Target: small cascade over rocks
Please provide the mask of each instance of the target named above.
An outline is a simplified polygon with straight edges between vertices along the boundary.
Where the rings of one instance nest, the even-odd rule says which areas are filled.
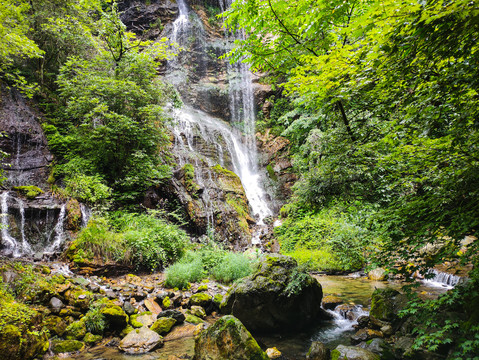
[[[68,233],[65,232],[66,205],[60,203],[52,197],[47,195],[40,196],[32,200],[20,198],[14,191],[4,191],[0,193],[1,209],[1,234],[0,251],[7,256],[28,258],[33,257],[38,260],[42,259],[45,256],[50,257],[56,252],[61,250],[61,247],[68,237]]]
[[[434,276],[428,279],[422,280],[429,285],[434,286],[449,288],[453,288],[458,284],[466,280],[464,277],[459,276],[445,272],[439,271],[435,269],[429,269],[428,274]]]

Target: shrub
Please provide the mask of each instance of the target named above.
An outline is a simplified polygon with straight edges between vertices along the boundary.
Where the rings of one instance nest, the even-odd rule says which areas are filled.
[[[230,253],[226,253],[220,262],[216,266],[211,269],[211,273],[215,280],[224,283],[230,283],[238,279],[242,278],[251,274],[252,270],[252,261],[242,254]]]
[[[90,309],[87,313],[84,318],[86,328],[88,332],[99,335],[103,334],[106,325],[104,316],[101,311],[101,306],[94,304],[90,308]]]
[[[68,256],[75,262],[82,262],[86,260],[90,261],[95,260],[103,262],[117,261],[121,261],[126,250],[124,239],[122,235],[111,230],[107,219],[99,217],[91,219],[88,224],[79,234],[77,238],[70,247]]]
[[[120,231],[124,231],[124,236],[125,242],[129,250],[125,255],[125,261],[135,265],[137,269],[143,268],[152,271],[178,259],[182,256],[188,243],[188,238],[185,232],[176,225],[171,224],[162,219],[156,217],[157,213],[145,214],[123,213],[116,218],[115,222]]]
[[[166,271],[166,280],[165,285],[172,288],[176,288],[183,289],[187,288],[189,282],[194,282],[199,281],[205,277],[205,273],[203,267],[203,265],[199,256],[190,257],[186,256],[185,258],[178,262],[170,266]]]

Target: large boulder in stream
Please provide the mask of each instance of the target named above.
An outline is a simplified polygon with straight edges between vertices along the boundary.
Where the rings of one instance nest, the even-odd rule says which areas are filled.
[[[126,337],[122,339],[119,345],[119,349],[129,354],[141,354],[146,353],[150,351],[159,346],[163,345],[163,338],[155,332],[144,326],[139,329],[134,330],[128,333]]]
[[[221,318],[197,337],[195,343],[195,360],[228,360],[232,359],[239,360],[267,360],[269,359],[265,352],[263,352],[256,341],[242,323],[238,319],[233,316],[228,315]]]
[[[318,281],[308,274],[298,270],[297,263],[293,258],[281,255],[268,255],[262,261],[254,274],[233,285],[226,296],[221,305],[222,312],[231,314],[239,318],[249,330],[265,332],[273,331],[285,332],[295,330],[311,324],[323,314],[321,307],[322,289]]]
[[[372,295],[372,300],[371,304],[370,317],[371,321],[376,327],[380,328],[386,325],[396,323],[398,319],[398,313],[407,305],[407,296],[393,289],[388,288],[384,289],[376,289]]]

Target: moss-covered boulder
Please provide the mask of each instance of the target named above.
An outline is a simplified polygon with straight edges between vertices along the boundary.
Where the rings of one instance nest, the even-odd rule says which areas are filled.
[[[320,284],[308,274],[299,270],[296,261],[290,257],[279,255],[269,255],[262,260],[257,271],[252,275],[235,284],[228,292],[221,305],[221,311],[235,316],[240,319],[247,328],[253,331],[289,331],[307,326],[315,322],[323,313],[321,307],[322,289]]]
[[[359,347],[339,345],[338,347],[331,352],[331,360],[380,360],[380,356],[368,350]]]
[[[97,343],[102,340],[103,337],[100,335],[95,335],[91,333],[86,333],[83,339],[84,342],[89,345],[93,345],[96,343]]]
[[[265,352],[263,352],[255,340],[241,322],[233,316],[224,316],[207,329],[202,332],[195,340],[195,360],[228,360],[232,359],[239,360],[267,360],[269,359]]]
[[[151,330],[152,330],[161,335],[163,335],[167,334],[176,323],[176,320],[172,318],[162,317],[161,317],[151,326]]]
[[[57,316],[50,316],[44,320],[44,326],[47,328],[51,335],[63,336],[67,327],[67,324],[61,317]]]
[[[64,336],[64,337],[69,340],[79,340],[81,339],[86,335],[87,331],[84,318],[83,318],[78,321],[76,321],[67,326]]]
[[[112,330],[120,331],[128,325],[129,317],[120,306],[109,303],[102,306],[101,312],[104,316],[106,322],[109,329]]]
[[[51,349],[51,350],[54,354],[65,353],[69,353],[83,350],[84,346],[84,343],[80,341],[76,340],[62,340],[60,341],[56,341],[52,342]]]
[[[387,288],[385,289],[377,289],[373,292],[371,305],[370,316],[371,322],[378,327],[382,327],[387,323],[395,323],[398,319],[398,313],[407,305],[407,296],[393,289]]]
[[[189,301],[190,306],[200,306],[204,308],[208,308],[211,305],[213,298],[212,296],[206,293],[200,292],[202,293],[197,293],[192,295]]]
[[[93,298],[93,294],[89,291],[79,288],[74,288],[65,292],[64,296],[69,305],[78,308],[82,310],[87,310]]]
[[[187,314],[186,317],[185,321],[189,323],[197,325],[198,324],[204,323],[204,320],[196,316],[191,314]]]
[[[190,314],[191,314],[198,317],[203,319],[206,318],[206,313],[204,309],[200,306],[190,306],[192,307],[188,310]]]
[[[306,356],[306,360],[330,360],[330,350],[328,349],[324,343],[317,341],[313,341],[310,347]]]
[[[1,359],[10,360],[28,360],[42,355],[48,350],[49,344],[46,331],[42,328],[42,317],[40,313],[33,309],[23,304],[15,302],[11,296],[5,293],[0,288],[0,355]]]

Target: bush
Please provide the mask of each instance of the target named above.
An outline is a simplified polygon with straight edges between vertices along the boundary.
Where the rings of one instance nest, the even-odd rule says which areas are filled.
[[[193,256],[190,254],[180,261],[170,266],[166,271],[166,280],[165,285],[172,288],[186,289],[189,282],[194,282],[202,280],[205,276],[203,265],[199,256]]]
[[[189,282],[197,282],[209,276],[222,283],[230,283],[238,279],[249,275],[252,271],[253,260],[243,255],[225,251],[211,241],[197,250],[189,250],[181,260],[168,268],[166,272],[166,285],[171,287],[186,288]]]
[[[358,226],[354,218],[346,216],[337,208],[328,208],[316,213],[296,213],[290,214],[280,227],[275,228],[275,233],[280,243],[282,253],[296,257],[300,263],[309,263],[310,270],[344,270],[348,271],[360,269],[364,264],[364,250],[367,243],[366,232],[362,227]]]
[[[211,273],[214,279],[220,282],[225,283],[230,283],[236,280],[247,276],[251,274],[252,270],[252,261],[242,254],[230,253],[226,253],[222,259],[221,262],[211,269]]]
[[[68,250],[68,255],[70,259],[76,262],[92,261],[95,260],[105,263],[113,261],[117,261],[122,262],[123,256],[126,250],[124,238],[122,235],[111,230],[107,219],[99,217],[91,219],[86,227],[81,231]]]
[[[93,334],[102,335],[106,325],[104,316],[101,311],[101,306],[95,304],[90,307],[90,309],[87,313],[84,318],[85,324],[87,331]]]
[[[121,213],[114,221],[120,231],[124,231],[124,238],[128,250],[125,255],[125,261],[131,264],[134,264],[137,269],[146,269],[152,271],[160,268],[178,259],[183,255],[188,242],[188,238],[185,232],[176,225],[170,224],[164,220],[157,217],[158,213],[145,214]]]

